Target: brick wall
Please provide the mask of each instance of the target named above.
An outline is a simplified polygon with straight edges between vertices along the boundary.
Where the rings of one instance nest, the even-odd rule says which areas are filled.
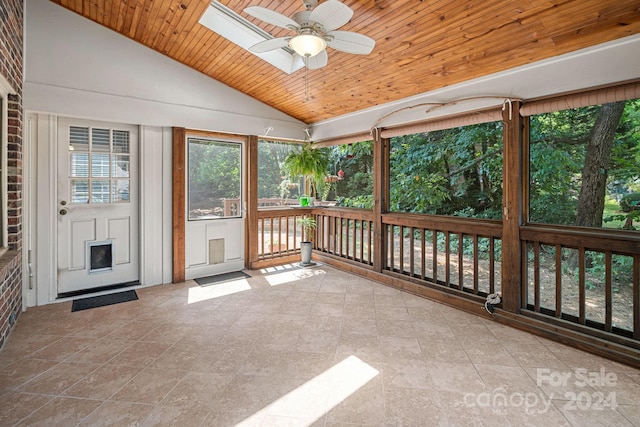
[[[22,98],[23,64],[23,0],[0,0],[0,72],[17,93],[8,96],[8,156],[7,160],[8,172],[8,230],[9,252],[4,254],[0,259],[0,349],[4,343],[22,309],[22,271],[21,267],[22,229],[22,124],[23,117]]]

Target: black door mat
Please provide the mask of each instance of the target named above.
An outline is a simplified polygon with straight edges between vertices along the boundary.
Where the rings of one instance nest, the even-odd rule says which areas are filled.
[[[74,300],[72,306],[72,312],[80,311],[89,309],[131,301],[138,300],[137,293],[133,290],[126,291],[117,293],[98,296]]]
[[[208,286],[226,282],[239,279],[253,277],[248,274],[241,271],[236,271],[238,272],[233,272],[210,276],[194,279],[196,283],[200,286]]]

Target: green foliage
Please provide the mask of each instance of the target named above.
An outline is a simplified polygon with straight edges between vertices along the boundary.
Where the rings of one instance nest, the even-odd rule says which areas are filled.
[[[222,207],[221,199],[232,199],[240,197],[241,186],[240,184],[241,152],[238,145],[206,140],[190,139],[188,147],[189,187],[189,209],[210,209]]]
[[[281,168],[285,158],[294,149],[298,149],[296,144],[274,141],[264,141],[260,140],[258,143],[258,198],[295,198],[299,196],[299,180],[293,180],[285,176]]]
[[[391,142],[391,161],[390,206],[393,211],[489,218],[501,219],[502,185],[502,122],[495,122],[393,138]]]
[[[640,209],[640,193],[631,193],[622,197],[620,201],[620,206],[623,212],[631,212],[632,208]]]
[[[373,195],[361,195],[360,196],[348,197],[336,197],[336,206],[347,207],[351,207],[365,209],[373,209]]]
[[[327,191],[327,199],[334,200],[341,206],[360,207],[358,206],[349,204],[351,200],[357,201],[364,197],[371,197],[373,190],[373,141],[365,141],[356,143],[331,147],[329,154],[329,170],[331,175],[337,175],[340,170],[344,173],[343,179],[333,183],[332,188]],[[357,204],[360,202],[353,202]]]
[[[313,231],[316,229],[317,225],[315,218],[309,215],[296,219],[296,222],[302,227],[303,231],[306,241],[310,241],[313,236]]]
[[[309,179],[316,189],[318,184],[323,182],[324,177],[327,173],[329,161],[326,150],[313,148],[310,143],[304,143],[301,148],[290,152],[285,159],[282,165],[282,169],[287,175],[293,179],[303,177]],[[316,190],[312,190],[313,195]]]
[[[600,109],[599,105],[537,115],[530,117],[530,221],[541,223],[573,225],[577,217],[577,204],[581,188],[586,146]],[[615,136],[609,166],[602,169],[607,175],[607,196],[618,201],[640,184],[640,100],[631,100],[626,103],[624,112]],[[612,215],[608,212],[603,216],[604,226],[615,227],[614,221],[627,220],[617,215]]]

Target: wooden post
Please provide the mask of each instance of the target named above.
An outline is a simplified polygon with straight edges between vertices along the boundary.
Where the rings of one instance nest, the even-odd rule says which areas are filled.
[[[373,161],[373,194],[374,198],[373,209],[373,225],[374,229],[373,238],[373,245],[374,249],[373,258],[373,267],[375,272],[380,272],[386,267],[387,234],[383,229],[382,214],[388,212],[389,176],[389,149],[390,151],[389,139],[381,138],[378,131],[374,136]]]
[[[248,267],[253,269],[253,265],[258,259],[258,136],[251,136],[248,138],[247,161],[247,182],[246,187],[247,195],[246,199],[247,203],[247,216],[245,220],[246,228],[245,253]]]
[[[503,110],[503,142],[504,146],[503,157],[503,224],[502,247],[502,290],[503,308],[509,312],[518,313],[520,309],[522,290],[522,274],[521,243],[519,233],[519,228],[523,222],[523,154],[524,134],[523,119],[519,113],[521,101],[513,101],[504,105],[510,107]]]
[[[186,177],[185,169],[186,165],[186,136],[185,129],[173,127],[173,148],[172,152],[173,174],[173,225],[172,229],[173,251],[173,282],[177,283],[185,281],[185,245],[186,221],[185,217],[186,203],[186,187],[185,183]]]

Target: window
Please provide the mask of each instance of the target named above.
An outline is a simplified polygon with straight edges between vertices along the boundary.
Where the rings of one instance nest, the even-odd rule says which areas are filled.
[[[129,132],[121,130],[74,126],[70,126],[69,131],[70,180],[71,195],[70,199],[72,204],[87,204],[128,203],[130,191],[130,155]]]
[[[329,173],[325,178],[325,182],[322,189],[323,199],[333,201],[338,206],[373,209],[373,141],[364,141],[350,144],[331,147],[329,155]]]
[[[237,217],[242,217],[242,188],[241,184],[242,170],[242,144],[238,143],[212,140],[208,139],[188,137],[188,220],[196,220]]]
[[[304,189],[302,179],[293,180],[282,171],[282,164],[289,153],[298,149],[298,144],[278,141],[264,140],[258,140],[258,190],[259,208],[273,206],[294,205],[299,204],[298,199],[301,194],[301,189]]]
[[[411,212],[429,214],[462,216],[475,218],[502,219],[502,151],[503,147],[502,134],[502,121],[497,121],[447,129],[396,137],[391,138],[390,165],[390,210],[396,212]]]
[[[620,228],[629,230],[640,229],[640,98],[608,104],[569,109],[530,116],[530,221],[537,223],[593,227]]]

